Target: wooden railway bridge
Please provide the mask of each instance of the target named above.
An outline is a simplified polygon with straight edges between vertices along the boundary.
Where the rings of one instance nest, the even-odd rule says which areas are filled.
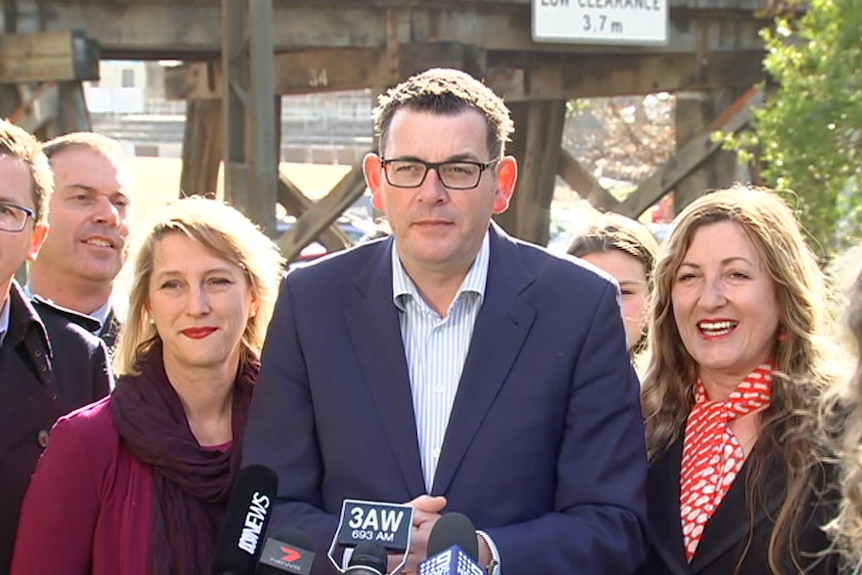
[[[178,60],[184,63],[168,72],[165,89],[170,97],[188,100],[181,189],[190,192],[214,190],[220,161],[224,161],[226,198],[270,231],[274,230],[276,201],[298,218],[297,224],[278,241],[289,260],[315,238],[333,251],[351,243],[333,223],[365,190],[360,164],[356,166],[322,199],[315,204],[277,170],[280,137],[278,95],[366,88],[378,92],[430,66],[458,67],[480,77],[505,98],[513,112],[516,130],[510,150],[521,164],[520,182],[511,209],[498,220],[513,235],[542,244],[548,241],[550,206],[557,174],[597,208],[638,216],[672,190],[680,206],[707,189],[729,184],[738,177],[733,155],[719,151],[709,135],[716,129],[732,132],[746,126],[751,108],[763,97],[753,86],[765,78],[761,65],[764,47],[757,31],[771,22],[765,12],[769,0],[650,0],[669,3],[668,43],[648,46],[535,43],[531,36],[532,0],[2,0],[4,33],[0,38],[0,113],[45,137],[90,126],[80,82],[98,78],[98,59]],[[560,145],[567,101],[573,98],[669,92],[677,94],[677,154],[652,174],[623,203],[615,199]]]

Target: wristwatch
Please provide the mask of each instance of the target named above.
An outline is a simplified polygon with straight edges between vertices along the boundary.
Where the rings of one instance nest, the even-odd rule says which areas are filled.
[[[491,552],[491,558],[487,564],[483,567],[488,575],[500,575],[500,571],[499,552],[495,544],[488,534],[483,531],[477,530],[476,533],[487,545]]]

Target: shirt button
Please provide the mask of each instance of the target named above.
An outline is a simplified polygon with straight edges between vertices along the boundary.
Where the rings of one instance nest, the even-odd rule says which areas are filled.
[[[439,385],[434,388],[435,393],[440,394],[444,392],[444,387]]]
[[[441,454],[441,449],[439,448],[435,448],[433,451],[433,456],[435,459],[439,459]]]
[[[45,430],[40,430],[37,435],[37,441],[40,447],[47,448],[48,444],[49,444],[50,436],[49,432]]]

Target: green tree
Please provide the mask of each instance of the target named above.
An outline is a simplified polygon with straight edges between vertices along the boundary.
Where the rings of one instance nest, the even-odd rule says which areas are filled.
[[[767,50],[764,66],[777,86],[774,92],[770,91],[766,104],[755,112],[753,119],[754,132],[747,133],[737,143],[758,150],[765,167],[764,176],[773,186],[796,191],[796,204],[801,222],[826,251],[831,252],[845,246],[859,236],[862,207],[862,68],[862,2],[858,0],[811,0],[802,18],[779,18],[775,27],[764,32]]]

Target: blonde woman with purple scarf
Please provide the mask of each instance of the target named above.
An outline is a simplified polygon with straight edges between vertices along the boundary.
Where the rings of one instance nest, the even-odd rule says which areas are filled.
[[[274,303],[283,262],[273,244],[240,212],[222,203],[201,198],[187,198],[169,205],[149,230],[137,254],[127,320],[116,353],[118,384],[111,396],[60,419],[51,434],[51,443],[40,461],[25,500],[12,568],[12,574],[61,573],[68,575],[101,575],[196,574],[208,572],[229,494],[241,460],[240,449],[252,393],[258,372],[258,356]]]

